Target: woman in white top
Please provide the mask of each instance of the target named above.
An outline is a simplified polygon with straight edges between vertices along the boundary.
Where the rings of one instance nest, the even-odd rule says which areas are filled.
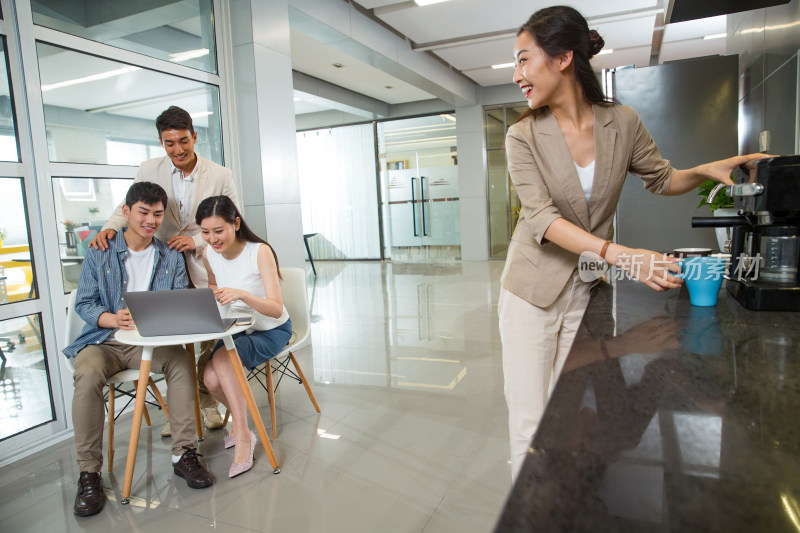
[[[249,369],[259,366],[280,352],[291,337],[291,323],[281,295],[278,259],[270,245],[258,237],[249,229],[232,200],[225,195],[203,199],[196,212],[196,223],[200,226],[203,239],[208,243],[203,257],[208,276],[208,282],[220,306],[229,306],[231,311],[240,311],[254,316],[254,325],[244,332],[234,335],[234,341],[243,365]],[[232,415],[232,430],[225,440],[225,448],[235,445],[234,460],[229,472],[229,477],[234,477],[252,468],[254,450],[258,437],[249,429],[245,399],[236,379],[230,359],[221,341],[215,347],[204,373],[204,380],[213,397],[225,405]]]

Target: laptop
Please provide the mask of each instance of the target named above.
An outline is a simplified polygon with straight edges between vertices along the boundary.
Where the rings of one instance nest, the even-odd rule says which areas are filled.
[[[209,333],[223,333],[235,322],[237,318],[222,318],[211,288],[194,289],[130,292],[123,292],[123,298],[130,311],[139,334],[144,337]]]

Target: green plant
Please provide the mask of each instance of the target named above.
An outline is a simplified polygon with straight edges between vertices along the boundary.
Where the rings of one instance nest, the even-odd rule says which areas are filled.
[[[708,204],[708,197],[711,192],[719,183],[712,180],[708,179],[698,187],[698,194],[701,198],[698,208],[706,204],[713,213],[716,209],[725,208],[734,208],[734,200],[726,192],[725,188],[720,189],[715,196],[712,203]]]
[[[71,220],[65,220],[61,223],[63,224],[66,231],[69,232],[73,231],[76,226],[76,224]]]
[[[93,214],[97,214],[99,212],[99,208],[97,207],[92,207],[88,208],[89,213]]]
[[[7,235],[8,234],[8,230],[6,228],[2,227],[0,227],[0,241],[3,241]]]

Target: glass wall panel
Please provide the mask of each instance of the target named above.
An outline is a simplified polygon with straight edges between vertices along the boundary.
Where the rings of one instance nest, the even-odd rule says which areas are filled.
[[[508,129],[527,108],[518,106],[501,108],[487,109],[485,113],[488,171],[488,188],[490,235],[490,253],[492,258],[502,259],[506,257],[508,246],[519,216],[520,202],[517,194],[508,174],[505,153],[504,138]]]
[[[50,160],[60,162],[128,165],[137,166],[145,159],[165,154],[157,149],[158,134],[155,128],[155,118],[170,105],[176,105],[190,112],[198,138],[195,149],[198,154],[223,165],[219,94],[218,87],[117,62],[39,42],[37,48]]]
[[[54,412],[46,361],[41,334],[40,315],[29,315],[0,321],[0,441],[36,426],[54,420]]]
[[[16,127],[14,119],[13,102],[11,101],[6,52],[6,41],[4,36],[0,40],[0,161],[19,161],[19,155],[17,143],[17,136]]]
[[[505,134],[505,126],[504,109],[494,109],[486,112],[486,132],[487,148],[501,148],[504,146]]]
[[[181,64],[209,72],[217,72],[212,0],[138,0],[134,2],[129,0],[31,0],[31,7],[35,24],[145,55]]]
[[[52,180],[54,201],[59,231],[58,240],[59,242],[64,293],[68,293],[77,288],[82,263],[87,251],[88,244],[102,227],[114,210],[124,199],[132,180],[126,179],[58,178]]]
[[[297,133],[298,163],[304,233],[317,233],[308,241],[313,259],[380,259],[380,240],[373,126],[367,124]]]
[[[35,298],[36,294],[26,212],[21,178],[0,178],[0,305]]]
[[[378,122],[378,136],[383,204],[385,256],[394,260],[422,262],[460,258],[460,211],[456,131],[456,118],[449,114]]]

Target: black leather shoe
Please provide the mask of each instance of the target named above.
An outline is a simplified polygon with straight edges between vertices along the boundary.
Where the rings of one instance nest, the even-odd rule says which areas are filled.
[[[103,490],[103,484],[101,472],[91,473],[83,470],[80,474],[77,493],[74,506],[74,514],[78,516],[89,516],[99,513],[102,509],[107,499]]]
[[[179,476],[185,479],[189,487],[197,489],[206,487],[213,484],[213,479],[210,473],[199,461],[197,458],[203,455],[197,453],[196,449],[188,446],[184,446],[185,452],[177,462],[173,464],[174,473]]]

